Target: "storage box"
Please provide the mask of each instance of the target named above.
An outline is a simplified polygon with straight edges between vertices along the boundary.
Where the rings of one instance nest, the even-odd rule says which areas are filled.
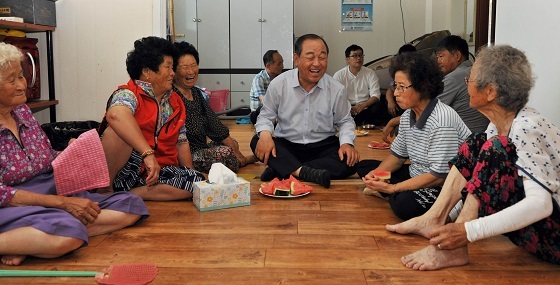
[[[25,23],[29,23],[34,24],[50,26],[56,26],[56,15],[55,4],[56,0],[0,0],[0,17],[19,17],[23,18]]]
[[[196,208],[200,211],[205,211],[244,206],[250,205],[250,182],[238,176],[238,182],[229,184],[213,184],[206,181],[195,182],[193,192],[193,202]]]

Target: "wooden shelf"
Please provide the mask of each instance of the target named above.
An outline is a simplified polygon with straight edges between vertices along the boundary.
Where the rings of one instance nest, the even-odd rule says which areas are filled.
[[[49,26],[39,25],[27,23],[22,23],[10,21],[0,20],[0,28],[7,29],[11,29],[20,30],[26,32],[37,32],[54,31],[56,27]]]
[[[26,103],[34,111],[38,111],[47,108],[50,110],[50,122],[56,122],[56,111],[55,106],[60,102],[55,99],[54,76],[53,44],[52,33],[55,29],[53,26],[39,25],[27,23],[21,23],[12,21],[0,20],[0,29],[9,29],[22,31],[28,33],[35,33],[44,32],[46,35],[46,49],[48,73],[47,74],[48,78],[47,82],[48,82],[49,93],[48,100],[33,100]]]
[[[48,107],[53,106],[58,104],[60,102],[57,100],[32,100],[25,103],[32,109],[39,109]]]

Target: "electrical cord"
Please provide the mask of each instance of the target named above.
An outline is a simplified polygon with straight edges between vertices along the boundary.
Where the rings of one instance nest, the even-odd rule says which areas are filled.
[[[402,5],[402,0],[399,1],[400,7],[401,15],[403,31],[403,38],[404,44],[408,43],[406,41],[406,32],[404,18],[403,10]]]

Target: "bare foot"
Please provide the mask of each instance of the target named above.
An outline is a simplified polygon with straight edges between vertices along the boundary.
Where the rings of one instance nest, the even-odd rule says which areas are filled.
[[[251,155],[247,157],[246,158],[247,164],[252,164],[259,161],[259,160],[255,155]]]
[[[15,266],[19,265],[25,260],[27,256],[25,255],[3,255],[1,258],[1,262],[5,265],[11,265]]]
[[[389,231],[394,232],[401,234],[409,234],[411,233],[420,235],[426,238],[430,238],[428,234],[430,230],[436,227],[443,225],[437,222],[437,220],[431,219],[427,217],[422,216],[416,217],[403,222],[398,224],[390,225],[392,224],[387,224],[385,228]]]
[[[469,259],[467,246],[462,247],[452,250],[439,250],[436,246],[430,245],[425,248],[416,252],[401,258],[401,262],[408,268],[416,270],[435,270],[443,268],[466,265]]]
[[[366,195],[373,196],[381,199],[387,201],[389,200],[388,196],[384,196],[379,192],[366,187],[365,189],[364,187],[363,193]]]

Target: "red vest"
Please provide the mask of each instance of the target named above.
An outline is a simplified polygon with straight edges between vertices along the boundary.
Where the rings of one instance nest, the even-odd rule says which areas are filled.
[[[173,109],[173,113],[162,127],[158,133],[156,133],[157,121],[159,118],[159,110],[157,101],[145,93],[132,79],[127,84],[118,87],[118,89],[127,89],[133,92],[137,98],[138,105],[134,116],[141,130],[144,137],[152,149],[154,149],[157,160],[161,167],[168,166],[179,166],[178,158],[177,143],[180,129],[184,126],[186,118],[186,107],[178,94],[172,91],[169,102]]]

